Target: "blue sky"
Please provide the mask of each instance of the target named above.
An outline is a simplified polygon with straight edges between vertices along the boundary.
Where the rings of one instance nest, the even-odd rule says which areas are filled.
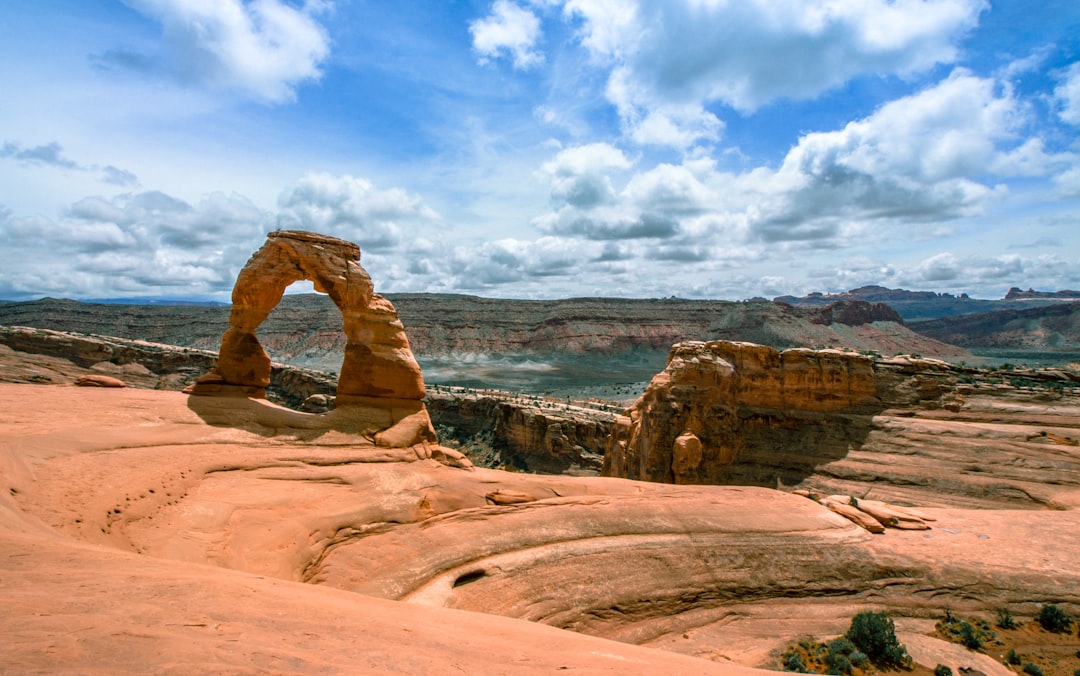
[[[886,0],[503,0],[388,3],[363,0],[13,0],[0,6],[0,298],[194,297],[226,300],[238,270],[271,229],[308,229],[356,241],[379,292],[447,292],[527,299],[590,296],[726,298],[841,291],[867,284],[1000,298],[1010,286],[1080,289],[1080,5],[1074,1]]]

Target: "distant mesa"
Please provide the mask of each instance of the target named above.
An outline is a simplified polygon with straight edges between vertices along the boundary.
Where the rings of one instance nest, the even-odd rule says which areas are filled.
[[[1053,299],[1060,300],[1080,300],[1080,291],[1068,290],[1063,290],[1052,292],[1036,291],[1031,288],[1025,291],[1022,290],[1017,287],[1011,287],[1005,296],[1005,300]]]
[[[840,293],[828,293],[812,292],[802,297],[787,295],[775,297],[774,301],[798,306],[821,305],[843,301],[860,301],[886,303],[901,301],[964,300],[970,300],[969,294],[963,293],[957,295],[927,291],[910,291],[902,289],[893,289],[877,285],[868,285]]]

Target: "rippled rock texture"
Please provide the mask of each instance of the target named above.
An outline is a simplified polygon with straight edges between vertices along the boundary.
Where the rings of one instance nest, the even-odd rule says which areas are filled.
[[[596,477],[539,476],[480,469],[466,471],[404,450],[358,444],[349,436],[289,424],[294,414],[265,401],[138,390],[0,384],[0,569],[3,630],[9,646],[0,662],[18,670],[117,664],[168,671],[255,670],[298,672],[356,668],[405,672],[441,670],[453,662],[478,672],[599,666],[591,661],[615,655],[619,673],[655,673],[659,664],[686,674],[734,669],[728,658],[748,666],[771,665],[769,653],[804,634],[840,633],[857,608],[888,608],[899,616],[939,616],[946,609],[990,612],[1003,604],[1033,614],[1039,601],[1051,598],[1071,610],[1080,600],[1080,530],[1075,511],[928,509],[934,529],[872,535],[807,498],[760,487],[681,486]],[[519,619],[722,662],[694,665],[677,655],[653,657],[630,646],[570,641],[515,625]],[[500,616],[452,615],[453,608]]]

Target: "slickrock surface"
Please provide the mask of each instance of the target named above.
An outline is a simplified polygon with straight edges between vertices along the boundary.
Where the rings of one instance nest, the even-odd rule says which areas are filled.
[[[974,375],[936,360],[899,357],[882,360],[839,350],[775,350],[760,345],[715,341],[682,343],[673,347],[667,368],[656,376],[628,415],[617,417],[605,454],[604,475],[674,483],[742,484],[807,488],[823,495],[838,494],[905,505],[1058,509],[1080,506],[1080,382],[1067,372],[1018,372]]]
[[[618,479],[541,476],[451,467],[404,450],[357,444],[349,435],[304,426],[304,415],[255,398],[186,397],[176,392],[1,384],[0,397],[0,627],[6,638],[0,669],[13,670],[299,672],[387,670],[403,673],[440,673],[456,667],[471,673],[547,672],[567,667],[590,673],[732,673],[736,665],[691,660],[676,653],[751,666],[776,664],[770,654],[801,634],[821,632],[862,607],[886,607],[910,616],[1005,605],[1023,609],[1050,598],[1075,609],[1080,601],[1080,530],[1076,511],[925,509],[935,520],[933,530],[872,535],[805,497],[763,488],[649,484]],[[662,649],[663,653],[522,622],[519,618]]]

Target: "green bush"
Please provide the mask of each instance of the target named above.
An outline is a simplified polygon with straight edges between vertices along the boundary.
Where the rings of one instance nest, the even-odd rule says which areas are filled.
[[[806,661],[798,651],[789,651],[783,657],[783,667],[784,671],[800,673],[807,673],[808,670]]]
[[[1071,630],[1072,619],[1062,610],[1054,604],[1044,604],[1035,619],[1046,630],[1055,633],[1063,633]]]
[[[825,663],[827,669],[826,673],[835,676],[847,676],[851,674],[853,669],[852,663],[845,654],[831,652],[826,656]]]
[[[1031,676],[1043,676],[1043,672],[1041,668],[1034,664],[1030,663],[1023,664],[1022,671]]]
[[[834,674],[840,676],[851,674],[853,667],[853,663],[849,657],[852,653],[857,652],[856,648],[852,642],[845,637],[840,637],[826,642],[827,652],[825,659],[825,663],[828,674]]]
[[[938,663],[934,670],[934,676],[953,676],[953,672],[950,667]]]
[[[869,657],[861,651],[856,650],[847,655],[853,666],[861,668],[867,666],[869,663]]]
[[[857,650],[855,646],[847,637],[839,637],[828,642],[827,647],[830,654],[838,654],[849,655]]]
[[[1003,607],[996,610],[997,618],[996,623],[998,627],[1005,629],[1015,629],[1017,626],[1016,622],[1008,608]]]
[[[972,650],[978,650],[982,645],[982,640],[972,625],[965,621],[960,623],[960,635],[961,643],[966,647]]]
[[[1011,648],[1006,654],[1006,660],[1008,664],[1013,665],[1020,665],[1022,661],[1020,656],[1015,650]]]
[[[912,660],[906,650],[899,642],[896,636],[894,622],[886,612],[863,611],[854,617],[848,630],[844,636],[859,649],[866,654],[871,662],[882,667],[908,668]]]

